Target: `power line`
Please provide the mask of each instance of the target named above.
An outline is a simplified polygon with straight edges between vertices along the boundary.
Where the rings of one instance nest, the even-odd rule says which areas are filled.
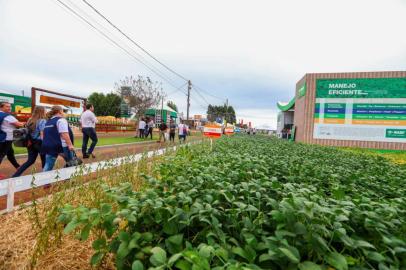
[[[164,67],[169,71],[186,81],[188,81],[188,79],[174,70],[163,63],[155,57],[149,52],[140,45],[125,33],[110,20],[91,4],[86,0],[81,0],[88,6],[96,13],[106,21],[114,28],[118,31],[131,42],[153,59]],[[196,86],[196,88],[210,96],[220,100],[224,101],[224,98],[221,98],[217,96],[213,95],[207,91],[202,89],[201,88]],[[199,93],[203,100],[208,103],[206,99]]]
[[[183,91],[182,92],[182,88],[186,86],[188,83],[187,81],[186,83],[185,83],[174,91],[168,94],[168,96],[169,96],[179,91],[186,95],[187,95],[187,93]]]
[[[196,88],[201,91],[212,97],[216,98],[223,101],[227,98],[222,98],[212,94],[196,85],[194,85],[195,87]]]
[[[194,87],[195,91],[195,93],[199,95],[208,105],[210,105],[210,101],[209,103],[206,98],[198,91],[197,92],[197,88]]]
[[[89,18],[87,19],[61,0],[55,0],[62,6],[84,22],[100,34],[106,39],[114,45],[118,47],[122,50],[128,55],[135,60],[143,65],[148,69],[161,78],[167,82],[177,90],[170,93],[171,95],[179,91],[187,95],[184,91],[180,90],[185,86],[183,85],[179,87],[175,85],[173,81],[165,76],[161,71],[152,65],[152,68],[147,64],[134,55],[135,53],[145,61],[148,61],[145,59],[131,48],[125,48],[112,38],[94,25],[96,24],[105,31],[116,38],[111,32],[95,20],[88,14],[79,7],[73,3],[69,0],[65,0],[72,4],[71,5],[76,7],[76,9],[80,11]],[[139,45],[104,16],[95,8],[85,0],[81,0],[90,7],[100,16],[104,18],[107,22],[139,48],[160,64],[173,73],[185,80],[187,79],[165,65],[153,56]],[[207,100],[201,93],[196,90],[196,88],[203,92],[207,93],[209,95],[218,99],[223,100],[222,98],[215,96],[195,85],[194,86],[197,94],[208,104],[210,104]],[[199,102],[197,102],[202,108],[207,109]],[[93,21],[93,25],[88,19]],[[131,50],[134,54],[130,53]]]
[[[142,64],[151,71],[158,76],[163,79],[173,87],[178,89],[178,86],[174,85],[175,84],[160,74],[152,68],[149,67],[149,66],[139,59],[113,39],[106,34],[95,26],[94,25],[64,2],[60,0],[55,0],[59,3],[64,7],[83,21],[112,43],[138,62]]]
[[[186,81],[189,81],[186,78],[163,63],[155,57],[149,52],[131,38],[126,34],[119,28],[114,24],[99,11],[87,1],[85,0],[81,0],[87,5],[95,12],[105,20],[114,28],[118,31],[124,36],[131,42],[135,45],[145,53],[153,59],[164,67],[169,71]]]

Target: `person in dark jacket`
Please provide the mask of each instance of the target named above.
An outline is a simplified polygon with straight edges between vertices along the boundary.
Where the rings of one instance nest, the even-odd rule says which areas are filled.
[[[42,168],[44,168],[45,162],[45,155],[40,153],[41,151],[43,132],[46,122],[46,114],[44,106],[36,106],[33,112],[32,117],[28,120],[27,125],[29,132],[30,139],[30,143],[27,147],[28,157],[27,161],[22,165],[18,169],[13,175],[12,177],[17,177],[21,175],[24,171],[34,164],[39,154],[41,159]]]
[[[173,119],[170,120],[169,131],[169,138],[171,142],[175,142],[175,135],[177,126]]]
[[[52,170],[55,164],[58,155],[63,153],[66,162],[70,161],[73,157],[72,151],[74,150],[73,141],[73,133],[67,121],[64,117],[63,110],[61,106],[53,106],[48,114],[49,119],[46,123],[44,130],[44,134],[42,146],[41,151],[45,156],[45,165],[43,169],[44,171],[48,171]]]

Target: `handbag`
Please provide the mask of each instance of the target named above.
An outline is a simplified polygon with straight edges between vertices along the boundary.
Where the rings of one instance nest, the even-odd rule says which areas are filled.
[[[65,167],[66,168],[75,166],[79,166],[79,165],[83,164],[83,160],[77,156],[75,151],[73,150],[71,151],[72,155],[72,159],[66,162]]]
[[[30,136],[28,128],[21,128],[13,130],[13,142],[14,146],[19,147],[26,147],[30,145],[31,145],[31,136]]]

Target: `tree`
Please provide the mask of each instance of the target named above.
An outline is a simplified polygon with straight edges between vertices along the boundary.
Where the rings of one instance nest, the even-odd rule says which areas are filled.
[[[212,122],[216,121],[216,119],[221,118],[222,120],[226,120],[227,123],[235,123],[236,121],[236,117],[234,108],[232,106],[228,106],[228,108],[226,105],[222,106],[214,106],[210,104],[208,107],[207,112],[207,116],[208,120]]]
[[[109,116],[120,117],[121,110],[120,106],[122,101],[121,97],[116,94],[112,93],[105,95],[101,93],[94,92],[89,96],[87,102],[93,104],[95,110],[94,113],[98,116]]]
[[[178,109],[176,104],[172,101],[168,101],[167,104],[167,106],[174,110],[174,111],[178,112]]]
[[[120,94],[129,105],[129,106],[135,110],[135,114],[137,118],[138,118],[145,114],[146,110],[152,107],[156,107],[164,96],[163,93],[161,83],[151,81],[149,77],[144,78],[141,76],[136,77],[130,76],[126,76],[124,79],[115,84],[116,92]]]

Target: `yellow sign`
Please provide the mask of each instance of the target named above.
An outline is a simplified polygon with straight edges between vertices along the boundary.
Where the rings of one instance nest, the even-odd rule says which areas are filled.
[[[43,103],[53,105],[61,105],[69,107],[79,108],[81,107],[81,103],[79,102],[65,99],[53,97],[48,96],[40,95],[40,103]]]

